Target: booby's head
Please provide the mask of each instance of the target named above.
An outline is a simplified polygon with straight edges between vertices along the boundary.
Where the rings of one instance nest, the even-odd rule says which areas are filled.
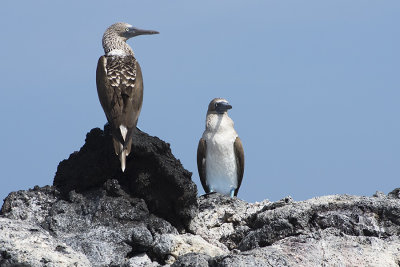
[[[131,38],[136,36],[143,35],[158,34],[159,32],[151,30],[145,30],[136,28],[127,23],[119,22],[108,27],[103,36],[102,42],[104,50],[107,55],[119,55],[117,56],[133,55],[133,51],[126,43],[127,40]]]
[[[232,108],[232,107],[228,102],[226,99],[220,98],[214,98],[210,103],[208,107],[208,114],[225,114],[227,111],[228,110]]]

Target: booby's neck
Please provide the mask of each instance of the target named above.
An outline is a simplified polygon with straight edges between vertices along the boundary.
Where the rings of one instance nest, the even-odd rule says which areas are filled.
[[[233,130],[234,128],[234,123],[232,119],[228,116],[227,112],[226,112],[222,114],[208,113],[206,119],[206,131],[215,132],[219,132],[229,130]]]
[[[107,56],[130,56],[128,55],[134,56],[134,53],[130,46],[126,43],[126,39],[123,38],[115,34],[109,34],[105,33],[102,40],[102,43],[104,51]]]

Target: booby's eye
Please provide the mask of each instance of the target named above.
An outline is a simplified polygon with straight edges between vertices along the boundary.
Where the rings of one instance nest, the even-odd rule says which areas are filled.
[[[129,32],[129,28],[126,28],[125,31],[128,32]]]

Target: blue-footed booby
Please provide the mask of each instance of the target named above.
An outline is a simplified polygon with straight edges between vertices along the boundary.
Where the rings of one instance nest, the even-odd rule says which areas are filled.
[[[143,98],[143,82],[141,68],[134,56],[134,52],[126,42],[130,38],[140,35],[149,34],[158,34],[158,31],[138,29],[129,24],[119,22],[110,26],[105,32],[102,39],[102,43],[105,54],[99,58],[96,73],[96,78],[97,90],[100,102],[112,130],[114,150],[119,157],[122,171],[124,171],[126,166],[126,158],[129,154],[131,149],[133,133],[137,124],[138,118],[141,110]]]
[[[209,103],[206,119],[206,128],[198,144],[197,157],[197,163],[200,179],[203,187],[206,193],[217,192],[232,196],[237,196],[243,178],[244,170],[244,152],[241,140],[234,128],[234,121],[228,116],[227,111],[233,107],[224,98],[215,98]]]

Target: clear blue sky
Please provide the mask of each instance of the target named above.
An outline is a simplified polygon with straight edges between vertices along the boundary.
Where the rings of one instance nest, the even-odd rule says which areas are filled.
[[[204,128],[206,108],[212,97],[227,98],[233,106],[230,115],[243,142],[246,158],[245,176],[238,196],[246,201],[277,200],[289,195],[298,200],[329,194],[372,195],[377,190],[387,193],[400,185],[400,1],[337,0],[333,1],[214,1],[18,1],[4,0],[0,9],[1,40],[0,69],[1,153],[0,200],[12,191],[51,184],[59,162],[83,145],[86,133],[94,127],[103,127],[106,120],[98,100],[95,82],[95,71],[98,57],[103,54],[101,39],[104,30],[114,22],[123,21],[138,27],[161,31],[157,36],[141,36],[128,41],[142,67],[145,88],[144,103],[138,126],[143,130],[170,143],[173,153],[193,175],[193,180],[200,185],[196,164],[196,148]],[[199,185],[199,193],[204,192]]]

